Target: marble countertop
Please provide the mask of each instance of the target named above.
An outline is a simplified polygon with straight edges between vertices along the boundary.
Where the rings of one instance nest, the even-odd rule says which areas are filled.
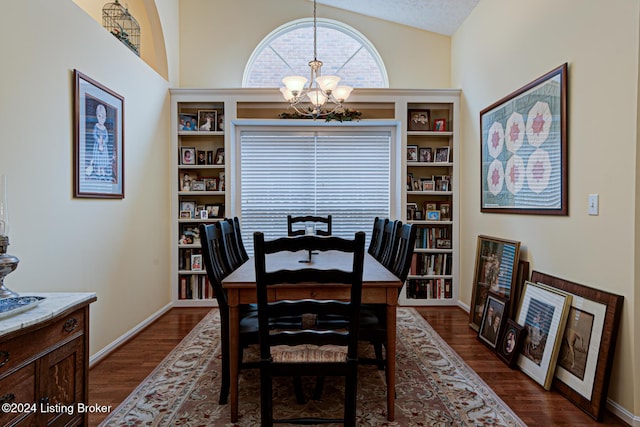
[[[65,293],[61,292],[49,293],[30,293],[26,292],[19,295],[22,296],[36,296],[45,297],[45,299],[34,307],[20,313],[0,319],[0,340],[5,335],[20,329],[51,319],[67,309],[83,302],[90,301],[96,298],[96,293],[92,292],[73,292]]]

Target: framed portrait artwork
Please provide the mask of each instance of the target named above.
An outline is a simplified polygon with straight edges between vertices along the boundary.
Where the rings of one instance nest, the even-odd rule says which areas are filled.
[[[478,339],[493,350],[495,350],[502,326],[508,316],[507,300],[495,293],[489,292],[485,305],[485,307],[478,332]]]
[[[515,368],[517,360],[517,357],[520,353],[523,341],[526,336],[527,330],[512,319],[506,319],[502,332],[496,347],[496,352],[499,358],[505,362],[511,369]]]
[[[490,291],[508,300],[509,312],[513,313],[515,303],[512,296],[516,282],[517,268],[519,258],[520,242],[488,236],[480,235],[477,241],[477,250],[475,266],[474,280],[469,318],[470,327],[478,331],[484,313],[485,303]]]
[[[194,271],[202,271],[203,269],[202,258],[202,254],[192,254],[191,257],[191,270]]]
[[[124,199],[124,98],[115,92],[85,75],[78,70],[74,70],[74,197],[81,198],[103,198]]]
[[[512,213],[558,215],[568,215],[567,184],[567,158],[567,64],[565,63],[491,105],[480,112],[481,158],[481,211],[491,213]]]
[[[178,127],[179,131],[196,131],[198,128],[198,118],[196,114],[184,113],[179,114],[179,123]]]
[[[449,162],[449,147],[436,147],[435,152],[435,157],[434,161],[437,163],[445,163]]]
[[[565,327],[552,386],[576,405],[595,419],[601,421],[603,417],[608,392],[609,380],[612,367],[624,297],[604,291],[565,280],[537,271],[532,271],[531,281],[559,289],[570,294],[572,298],[568,319]]]
[[[217,111],[213,110],[198,110],[198,126],[197,131],[212,132],[216,130],[217,116]]]
[[[182,201],[181,200],[179,209],[181,214],[180,217],[183,218],[182,213],[186,211],[190,212],[189,213],[189,218],[195,218],[196,206],[196,202],[194,201]]]
[[[430,111],[425,109],[409,109],[408,112],[408,131],[430,131]]]
[[[218,148],[216,152],[215,159],[215,164],[218,165],[223,165],[225,162],[225,153],[224,148]]]
[[[430,147],[423,147],[419,148],[419,162],[433,162],[433,149]]]
[[[415,145],[408,145],[407,148],[407,161],[410,162],[417,162],[418,160],[418,147]]]
[[[181,152],[181,164],[184,165],[195,165],[196,163],[196,151],[195,147],[182,147],[180,148]]]
[[[524,287],[522,297],[516,318],[517,323],[524,327],[527,331],[527,336],[517,363],[520,369],[541,385],[546,390],[550,389],[555,371],[561,343],[572,299],[571,295],[558,289],[554,289],[549,286],[527,281]]]

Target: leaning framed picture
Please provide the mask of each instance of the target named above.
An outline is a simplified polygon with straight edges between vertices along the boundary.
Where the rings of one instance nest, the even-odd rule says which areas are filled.
[[[184,165],[195,165],[196,163],[196,151],[195,147],[182,147],[180,148],[181,160],[181,164]]]
[[[213,110],[198,110],[198,126],[197,130],[200,131],[212,132],[216,130],[217,116],[217,111]]]
[[[508,316],[508,311],[507,300],[499,295],[491,292],[489,292],[486,302],[482,318],[478,332],[478,339],[493,350],[495,351],[502,326]]]
[[[552,385],[569,400],[595,419],[601,421],[603,416],[608,392],[609,380],[612,367],[624,297],[604,291],[565,280],[537,271],[532,271],[531,282],[541,283],[559,289],[573,296],[567,322],[565,327],[554,379]]]
[[[567,293],[549,286],[527,281],[524,286],[522,298],[516,318],[517,323],[524,327],[527,331],[527,336],[517,363],[520,369],[541,385],[546,391],[551,388],[562,338],[570,308],[572,296]]]
[[[74,183],[74,197],[81,198],[105,198],[124,199],[124,98],[115,92],[85,75],[78,70],[74,70]]]
[[[568,215],[568,190],[567,125],[567,64],[565,63],[480,111],[481,159],[480,189],[481,193],[481,211],[489,213],[504,213],[558,215]]]
[[[520,242],[518,241],[480,235],[477,241],[477,250],[469,320],[470,326],[478,332],[484,313],[485,303],[490,291],[508,300],[509,312],[513,313],[515,309],[515,303],[512,295],[515,291],[518,261],[519,261]]]
[[[517,357],[520,353],[524,339],[526,336],[527,330],[512,319],[507,319],[496,347],[496,352],[499,358],[505,362],[512,370],[516,365]]]

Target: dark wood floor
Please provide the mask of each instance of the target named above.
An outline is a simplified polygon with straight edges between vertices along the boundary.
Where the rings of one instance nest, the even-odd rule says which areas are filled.
[[[449,344],[517,414],[529,426],[628,426],[607,411],[603,423],[596,422],[555,391],[546,391],[522,372],[511,370],[486,347],[477,340],[475,332],[468,327],[468,314],[459,308],[431,307],[417,309]],[[208,312],[209,308],[176,308],[171,310],[143,331],[108,356],[90,370],[89,403],[116,406],[126,398],[129,394]],[[106,414],[91,414],[89,426],[96,426],[105,418]]]

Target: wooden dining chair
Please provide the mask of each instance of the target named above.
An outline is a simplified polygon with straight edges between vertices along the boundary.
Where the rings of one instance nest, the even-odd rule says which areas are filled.
[[[327,217],[315,216],[302,216],[294,217],[288,214],[287,219],[288,236],[298,236],[305,235],[306,231],[304,227],[300,229],[295,229],[295,224],[306,223],[311,223],[315,224],[326,225],[326,229],[315,229],[315,234],[321,236],[331,236],[332,232],[332,216],[328,215]]]
[[[361,341],[365,341],[369,342],[373,345],[375,352],[375,360],[365,359],[361,358],[361,364],[375,363],[382,369],[385,365],[385,359],[381,348],[386,347],[387,328],[386,315],[386,306],[378,304],[364,304],[361,309],[360,336]],[[398,277],[403,284],[407,280],[415,248],[417,228],[414,224],[405,224],[397,231],[398,241],[398,245],[397,254],[391,265],[390,271]],[[399,297],[402,288],[398,288],[398,295]]]
[[[368,253],[378,259],[380,253],[382,249],[382,236],[384,231],[385,225],[390,221],[386,218],[382,218],[376,217],[374,221]]]
[[[347,426],[356,426],[356,407],[359,322],[361,301],[365,232],[357,232],[353,240],[334,237],[302,236],[294,238],[281,238],[266,242],[263,233],[257,231],[254,235],[254,253],[258,307],[260,347],[261,426],[269,427],[276,423],[310,424],[340,422]],[[273,403],[272,382],[273,376],[289,376],[294,375],[345,376],[344,414],[342,419],[308,418],[273,419]],[[266,271],[266,259],[269,254],[285,251],[314,251],[340,251],[353,258],[351,271],[332,269],[320,269],[305,267],[293,270]],[[319,288],[324,284],[343,284],[349,288],[349,301],[304,299],[269,301],[269,296],[280,283],[299,284],[302,289],[309,289],[309,285]],[[341,316],[348,320],[348,330],[317,329],[312,321],[303,331],[273,330],[269,328],[268,318],[285,314],[308,315],[332,314]]]
[[[233,222],[236,240],[237,251],[242,262],[242,263],[246,262],[249,258],[248,254],[245,248],[242,238],[240,223],[238,216],[231,218],[227,219],[227,221],[231,221]]]
[[[398,232],[402,225],[402,221],[398,220],[392,220],[385,225],[385,229],[383,233],[384,238],[383,249],[379,262],[383,264],[390,271],[393,263],[394,263],[397,252],[399,242],[398,237]]]
[[[244,263],[238,244],[234,222],[232,219],[225,219],[219,222],[221,228],[224,252],[232,270],[234,270]]]
[[[226,404],[229,395],[230,383],[229,338],[229,308],[226,293],[222,285],[222,280],[231,271],[225,255],[222,238],[221,221],[213,224],[199,224],[203,260],[209,281],[214,291],[220,314],[221,356],[222,367],[219,403]],[[240,314],[240,361],[242,361],[243,349],[249,345],[258,343],[258,320],[257,311],[248,307],[241,307]],[[240,364],[241,368],[250,366]]]

